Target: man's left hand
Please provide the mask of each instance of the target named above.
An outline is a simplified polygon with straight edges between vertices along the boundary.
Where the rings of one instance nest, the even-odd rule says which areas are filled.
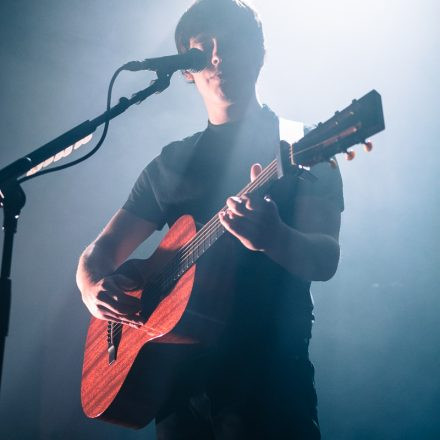
[[[240,197],[229,197],[226,202],[227,210],[219,212],[219,220],[223,227],[238,239],[247,248],[254,251],[266,251],[270,246],[277,235],[282,224],[277,205],[268,196],[264,197],[254,194],[246,194]],[[254,181],[261,172],[262,168],[260,164],[254,164],[251,168],[251,181]]]

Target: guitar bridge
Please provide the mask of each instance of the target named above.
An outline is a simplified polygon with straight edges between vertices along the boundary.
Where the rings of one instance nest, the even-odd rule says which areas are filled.
[[[108,349],[107,347],[109,358],[109,365],[113,364],[116,360],[117,352],[117,347],[118,347],[122,331],[121,326],[123,325],[108,321],[107,326],[107,341]]]
[[[109,359],[109,365],[111,365],[114,361],[115,363],[116,357],[116,350],[114,345],[109,345],[108,349]]]

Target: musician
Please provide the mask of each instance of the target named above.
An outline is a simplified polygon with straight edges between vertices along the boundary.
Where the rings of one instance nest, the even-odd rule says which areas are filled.
[[[215,347],[182,369],[181,386],[156,418],[158,439],[320,439],[313,367],[307,354],[313,320],[310,281],[325,281],[333,276],[338,265],[340,216],[343,209],[342,185],[339,171],[324,163],[311,168],[311,172],[317,179],[285,177],[276,184],[267,196],[255,195],[232,197],[274,159],[279,140],[279,124],[277,116],[259,101],[256,92],[256,82],[264,60],[265,49],[261,23],[254,10],[241,0],[199,0],[190,7],[180,19],[175,34],[177,48],[180,54],[194,47],[209,54],[209,66],[199,72],[183,72],[185,79],[193,84],[202,97],[208,116],[208,125],[204,131],[168,145],[141,173],[123,207],[117,211],[99,235],[80,256],[77,281],[84,303],[95,317],[137,327],[141,325],[139,300],[125,293],[120,286],[131,282],[122,276],[112,274],[144,240],[166,224],[170,225],[183,214],[191,214],[197,222],[206,223],[226,202],[227,210],[218,216],[227,233],[232,252],[222,256],[224,262],[210,269],[218,283],[218,295],[222,293],[221,281],[230,260],[228,272],[234,274],[234,306],[231,328]]]

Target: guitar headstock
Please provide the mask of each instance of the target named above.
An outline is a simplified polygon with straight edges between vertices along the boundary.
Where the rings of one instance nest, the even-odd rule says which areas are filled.
[[[354,159],[354,151],[348,150],[351,146],[363,143],[366,151],[371,151],[372,145],[367,139],[385,128],[381,98],[377,91],[373,90],[358,100],[353,100],[351,105],[340,111],[337,111],[333,117],[323,123],[319,123],[316,127],[296,143],[290,146],[289,155],[289,165],[299,165],[309,167],[321,162],[332,162],[332,157],[339,153],[346,153],[349,160]]]

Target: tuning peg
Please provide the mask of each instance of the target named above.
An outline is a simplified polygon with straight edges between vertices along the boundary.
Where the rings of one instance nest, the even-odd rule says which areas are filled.
[[[373,145],[371,141],[368,141],[364,142],[364,149],[366,152],[370,152],[373,148]]]
[[[346,153],[346,160],[350,161],[354,159],[355,157],[355,152],[352,150],[347,150]]]
[[[337,163],[335,159],[332,158],[328,160],[329,165],[330,163],[331,168],[336,169],[337,167]]]

